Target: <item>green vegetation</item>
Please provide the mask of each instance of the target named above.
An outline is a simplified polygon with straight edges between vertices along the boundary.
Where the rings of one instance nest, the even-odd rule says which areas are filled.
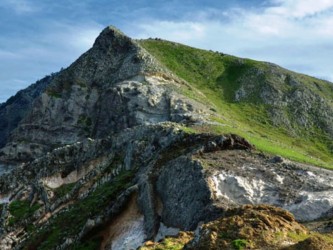
[[[328,244],[333,244],[333,242],[332,233],[328,233],[328,234],[316,232],[304,233],[297,233],[289,231],[286,235],[289,241],[296,243],[304,241],[310,238],[317,237],[315,238],[321,239],[319,240]],[[283,232],[279,232],[277,233],[276,234],[276,241],[278,241],[285,237]]]
[[[321,233],[323,234],[316,232],[311,232],[311,236],[315,236],[319,237],[327,243],[332,244],[333,244],[333,236],[332,238],[333,234],[331,233],[326,233],[328,234]]]
[[[95,239],[94,239],[87,242],[81,243],[75,246],[74,246],[72,250],[93,250],[100,249],[101,239],[99,238]]]
[[[4,204],[0,204],[0,213],[1,215],[4,208]]]
[[[89,117],[83,116],[85,115],[80,115],[78,120],[78,124],[83,125],[89,127],[92,125],[92,119]]]
[[[304,240],[310,237],[310,235],[309,234],[301,233],[292,232],[288,232],[287,235],[288,238],[295,242],[303,241]]]
[[[61,93],[59,93],[52,89],[49,89],[45,92],[50,96],[51,96],[55,98],[61,98],[62,97]]]
[[[180,234],[176,237],[168,237],[164,238],[161,242],[155,243],[157,242],[149,242],[152,244],[146,244],[138,249],[141,250],[179,250],[183,249],[186,244],[193,238],[193,234],[184,232],[180,232]]]
[[[179,250],[183,249],[184,246],[185,245],[179,242],[174,239],[170,238],[166,238],[165,241],[164,239],[160,246],[159,246],[154,249],[161,250]]]
[[[27,245],[27,249],[37,248],[41,250],[44,249],[52,249],[57,245],[63,243],[63,238],[68,238],[80,232],[85,224],[87,219],[99,214],[111,205],[119,194],[122,191],[130,186],[133,175],[133,171],[124,171],[117,176],[112,182],[108,182],[100,186],[86,198],[75,203],[69,207],[69,209],[62,212],[50,219],[50,222],[48,226],[32,236],[32,240]],[[94,244],[97,244],[95,240],[76,247],[76,249],[93,249]]]
[[[333,244],[333,240],[331,232],[330,234],[319,233],[317,232],[311,232],[308,234],[303,234],[305,233],[298,234],[294,232],[288,232],[287,234],[288,238],[295,242],[298,242],[303,241],[309,238],[310,237],[319,237],[324,241],[330,244]]]
[[[294,91],[296,87],[285,82],[291,82],[296,80],[302,84],[301,89],[305,87],[328,100],[333,100],[333,87],[325,82],[308,76],[297,74],[267,63],[246,59],[242,59],[216,52],[202,50],[167,41],[150,39],[140,41],[141,45],[164,65],[178,76],[188,82],[191,86],[183,85],[179,91],[190,98],[212,106],[216,113],[210,118],[216,125],[191,128],[185,129],[192,133],[195,131],[199,132],[228,133],[235,133],[241,135],[255,145],[257,149],[268,153],[275,154],[300,162],[308,163],[328,168],[333,167],[333,147],[331,139],[323,130],[316,127],[305,128],[298,126],[295,120],[297,116],[287,109],[283,111],[292,123],[292,129],[282,124],[278,126],[273,124],[269,111],[271,107],[263,103],[258,94],[264,85],[280,91]],[[240,88],[240,82],[249,82],[253,90],[238,103],[235,99],[235,91]],[[278,79],[280,73],[287,76],[285,80]],[[272,75],[272,71],[279,72]],[[316,115],[312,114],[314,120]]]
[[[40,207],[40,205],[39,204],[35,204],[31,206],[30,207],[30,202],[26,201],[27,200],[21,201],[22,200],[18,200],[10,203],[9,207],[9,211],[11,215],[10,219],[9,217],[8,225],[11,226],[18,222],[23,221],[21,220],[27,219],[33,215],[35,211],[37,211]]]
[[[248,246],[250,244],[244,239],[235,239],[237,240],[233,240],[232,243],[233,248],[237,250],[242,250]]]
[[[91,118],[84,115],[80,115],[78,121],[78,125],[82,126],[84,131],[89,135],[89,134],[91,130],[92,123],[92,119]]]
[[[68,184],[64,184],[58,188],[54,189],[53,191],[55,196],[58,198],[65,196],[68,192],[70,192],[75,185],[77,183],[72,183]]]

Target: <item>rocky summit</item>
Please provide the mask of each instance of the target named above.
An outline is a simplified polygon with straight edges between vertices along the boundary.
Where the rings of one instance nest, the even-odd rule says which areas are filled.
[[[48,76],[16,94],[0,106],[0,249],[110,249],[114,250],[151,249],[333,249],[333,173],[330,169],[333,165],[333,85],[328,82],[289,71],[273,64],[234,57],[220,52],[206,51],[159,39],[133,40],[111,25],[103,30],[91,48],[67,68]]]

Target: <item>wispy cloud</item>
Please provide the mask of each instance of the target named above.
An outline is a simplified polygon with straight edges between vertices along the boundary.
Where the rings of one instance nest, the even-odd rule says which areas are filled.
[[[72,0],[45,1],[37,0],[0,0],[0,26],[2,33],[0,40],[0,63],[0,103],[17,91],[47,74],[67,66],[90,47],[99,33],[105,26],[112,24],[120,28],[129,35],[135,38],[159,37],[201,48],[221,51],[238,56],[274,62],[290,69],[323,78],[333,80],[333,68],[331,61],[333,54],[333,0],[253,0],[249,1],[241,0],[226,1],[206,0],[193,1],[189,0],[154,1],[142,0],[136,1],[124,0],[120,2],[113,0],[101,0],[97,1],[85,0],[78,1]]]
[[[171,40],[176,41],[180,41],[186,43],[191,41],[204,39],[206,37],[205,30],[206,28],[204,23],[194,22],[190,21],[186,22],[162,21],[153,21],[154,24],[150,23],[143,23],[139,24],[136,31],[136,38],[146,38],[152,35],[164,34],[168,36]],[[141,33],[137,31],[141,29]]]
[[[58,48],[72,51],[71,55],[84,52],[92,46],[94,41],[98,35],[105,26],[99,24],[95,22],[81,23],[65,22],[67,21],[59,22],[53,21],[47,23],[48,30],[39,35],[38,39],[41,45],[45,45],[49,48]]]
[[[12,10],[18,14],[31,13],[39,10],[41,9],[29,1],[27,0],[2,0],[0,4],[0,7]]]
[[[333,8],[333,2],[330,0],[316,0],[315,2],[312,0],[276,0],[271,2],[277,4],[277,6],[269,8],[267,12],[275,15],[279,15],[284,17],[291,18],[289,17],[296,18],[305,18],[307,17],[325,13],[329,11]]]
[[[23,39],[16,39],[7,41],[3,38],[0,42],[4,44],[11,43],[12,47],[0,50],[0,61],[7,62],[0,64],[0,82],[1,88],[0,103],[6,100],[9,96],[14,94],[24,86],[32,83],[48,74],[59,71],[61,67],[66,67],[92,46],[95,39],[97,37],[103,26],[95,23],[86,23],[78,24],[62,22],[49,22],[45,23],[46,28],[44,32],[27,36]]]
[[[315,4],[310,0],[274,0],[268,2],[267,6],[260,8],[243,8],[239,7],[221,11],[209,9],[204,15],[205,10],[200,10],[198,15],[191,13],[197,18],[184,21],[177,21],[167,22],[156,19],[148,22],[144,21],[137,25],[141,31],[137,37],[159,37],[184,43],[197,47],[222,51],[230,54],[262,60],[271,61],[293,70],[298,71],[327,79],[333,80],[333,67],[330,60],[333,56],[333,49],[327,49],[333,42],[333,2],[329,0],[317,0]],[[215,14],[220,11],[220,16]]]

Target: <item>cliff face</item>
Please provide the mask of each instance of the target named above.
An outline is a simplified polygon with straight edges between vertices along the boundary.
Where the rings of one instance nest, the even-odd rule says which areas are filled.
[[[16,95],[12,97],[6,102],[0,105],[0,148],[2,148],[9,140],[11,132],[17,127],[19,123],[25,116],[30,110],[33,104],[33,101],[38,97],[44,92],[48,85],[54,77],[54,75],[48,76],[37,82],[24,90],[19,91]]]
[[[239,86],[235,93],[235,101],[240,102],[248,101],[253,102],[260,102],[268,106],[268,112],[273,124],[277,126],[285,126],[295,134],[303,134],[309,132],[314,128],[323,130],[331,139],[333,136],[333,130],[331,124],[333,124],[333,107],[332,103],[333,93],[333,87],[331,83],[323,84],[324,82],[317,79],[295,74],[272,64],[268,64],[267,66],[256,70],[252,68],[246,70],[242,76],[237,79]],[[258,79],[260,79],[260,83],[258,85]]]
[[[226,216],[229,209],[245,204],[256,204],[269,203],[286,209],[294,213],[297,220],[308,221],[325,218],[331,213],[333,192],[332,181],[333,175],[330,171],[318,170],[290,162],[285,162],[256,153],[248,142],[235,135],[216,136],[207,134],[188,134],[182,131],[180,127],[171,123],[157,125],[145,125],[126,130],[109,138],[97,140],[89,140],[56,149],[50,154],[25,164],[0,178],[0,187],[4,201],[11,199],[11,203],[2,205],[1,226],[2,230],[1,249],[11,249],[13,245],[19,247],[46,249],[78,247],[87,244],[96,244],[106,249],[126,249],[137,248],[146,240],[156,240],[170,234],[176,234],[181,230],[195,230],[200,223],[207,223],[217,218]],[[302,232],[289,228],[295,233]],[[136,235],[135,241],[130,240]]]
[[[200,62],[206,52],[196,50],[191,58],[192,49],[188,48],[179,55],[177,50],[183,46],[174,44],[176,53],[168,47],[163,50],[176,57],[191,59],[182,65],[170,57],[155,57],[144,48],[151,49],[144,41],[134,41],[113,27],[107,27],[96,40],[94,46],[68,68],[28,88],[0,107],[0,114],[8,121],[15,121],[1,130],[3,147],[0,152],[0,160],[16,162],[16,167],[0,175],[0,249],[136,249],[146,242],[142,249],[148,249],[161,239],[167,246],[169,239],[164,236],[180,234],[174,243],[189,249],[251,248],[256,249],[279,249],[309,244],[320,236],[302,241],[313,235],[296,221],[319,223],[318,230],[330,232],[333,207],[333,175],[331,171],[260,152],[251,142],[231,132],[237,131],[254,139],[258,146],[269,140],[268,148],[278,148],[281,143],[275,136],[286,135],[276,132],[297,123],[287,121],[277,128],[266,134],[267,128],[253,121],[262,118],[262,103],[273,109],[282,107],[299,109],[300,115],[291,118],[307,121],[301,129],[319,125],[317,129],[328,134],[331,127],[330,100],[323,93],[322,100],[306,85],[293,89],[270,89],[277,84],[276,71],[250,74],[243,61],[225,58],[224,54],[209,54],[210,67]],[[314,109],[315,105],[327,108],[316,125],[312,122]],[[221,88],[212,85],[216,65],[223,67],[224,75],[219,73]],[[298,90],[304,88],[303,96],[315,96],[294,108],[299,100]],[[21,100],[25,101],[22,110],[12,117],[6,110],[17,110]],[[257,116],[251,120],[246,113],[252,111],[255,103]],[[286,84],[296,84],[297,79],[280,79]],[[211,73],[198,73],[198,65]],[[258,75],[266,80],[255,86]],[[260,141],[255,135],[260,129]],[[212,64],[217,57],[221,63]],[[331,247],[331,243],[326,241],[325,246]],[[179,70],[171,68],[175,63]],[[260,94],[254,93],[259,88]],[[279,207],[267,206],[262,203]]]
[[[176,91],[180,84],[178,79],[162,67],[159,63],[134,41],[114,28],[108,27],[98,37],[93,47],[68,68],[56,75],[48,85],[47,89],[37,98],[12,135],[11,140],[1,152],[3,160],[29,160],[42,155],[57,146],[70,144],[88,137],[95,138],[102,138],[112,133],[118,132],[126,128],[144,124],[150,124],[164,121],[185,122],[194,122],[198,120],[204,120],[208,113],[205,106],[187,98]]]

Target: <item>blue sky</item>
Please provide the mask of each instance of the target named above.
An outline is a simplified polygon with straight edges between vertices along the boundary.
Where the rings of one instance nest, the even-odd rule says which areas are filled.
[[[158,37],[183,43],[199,48],[215,50],[242,57],[273,62],[289,69],[333,81],[333,65],[330,60],[333,56],[333,0],[231,0],[227,1],[217,0],[138,0],[134,1],[96,0],[1,0],[0,5],[0,102],[4,102],[9,97],[44,76],[68,66],[91,46],[102,29],[108,25],[114,25],[133,38]]]

